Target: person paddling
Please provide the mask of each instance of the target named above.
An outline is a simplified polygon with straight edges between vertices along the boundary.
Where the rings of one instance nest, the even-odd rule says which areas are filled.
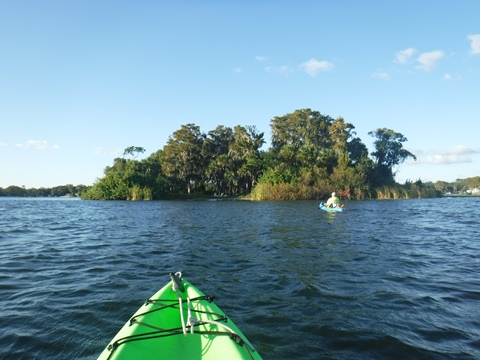
[[[331,196],[327,201],[325,205],[327,207],[339,207],[340,199],[336,196],[336,192],[332,192]]]

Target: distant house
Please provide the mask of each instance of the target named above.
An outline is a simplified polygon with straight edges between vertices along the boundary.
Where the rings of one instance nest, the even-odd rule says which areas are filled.
[[[476,195],[480,194],[480,189],[476,187],[475,188],[471,190],[471,193]]]

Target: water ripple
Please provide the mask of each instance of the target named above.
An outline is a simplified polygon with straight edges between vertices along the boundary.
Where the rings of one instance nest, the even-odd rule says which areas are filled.
[[[449,199],[349,202],[345,212],[334,214],[320,212],[315,202],[103,202],[62,199],[0,199],[0,307],[0,359],[94,359],[133,312],[154,292],[168,280],[167,272],[179,270],[205,292],[216,294],[218,303],[246,334],[265,359],[480,359],[480,319],[477,314],[480,297],[480,282],[477,275],[480,264],[477,219],[480,205],[476,199]]]

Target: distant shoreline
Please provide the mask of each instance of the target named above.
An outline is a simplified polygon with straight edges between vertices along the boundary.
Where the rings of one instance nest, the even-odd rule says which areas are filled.
[[[450,194],[446,195],[442,195],[442,197],[464,197],[468,198],[470,197],[475,198],[479,198],[480,196],[480,194]]]

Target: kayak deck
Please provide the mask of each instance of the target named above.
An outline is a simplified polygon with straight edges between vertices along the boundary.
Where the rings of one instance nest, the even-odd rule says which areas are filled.
[[[213,301],[213,297],[204,294],[190,283],[173,274],[172,280],[149,299],[145,303],[122,328],[102,353],[98,359],[225,359],[261,359],[261,357],[238,328]]]

